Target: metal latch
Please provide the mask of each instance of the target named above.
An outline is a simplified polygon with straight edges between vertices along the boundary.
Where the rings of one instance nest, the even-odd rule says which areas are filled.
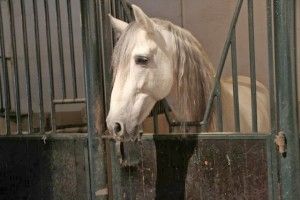
[[[283,131],[280,131],[275,137],[274,141],[277,146],[277,148],[280,154],[284,157],[286,157],[287,142],[286,139],[285,135]]]

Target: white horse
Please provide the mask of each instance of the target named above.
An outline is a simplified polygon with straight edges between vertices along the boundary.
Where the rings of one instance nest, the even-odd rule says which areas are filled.
[[[125,140],[135,138],[138,131],[138,128],[148,115],[156,102],[165,97],[178,121],[200,121],[202,120],[214,80],[214,69],[205,52],[201,45],[190,32],[171,23],[171,22],[158,19],[150,18],[137,6],[132,5],[135,17],[135,21],[129,24],[125,22],[110,16],[112,26],[114,30],[120,37],[114,49],[112,60],[113,74],[114,72],[113,87],[111,97],[110,110],[107,119],[107,125],[110,131],[117,138]],[[240,119],[241,132],[250,132],[252,123],[251,114],[251,99],[250,78],[240,76],[238,79]],[[226,80],[221,80],[223,117],[224,131],[234,131],[232,80],[228,79]],[[257,82],[257,107],[258,131],[269,131],[268,92],[262,84]],[[211,120],[210,131],[215,131],[214,126],[215,120]]]

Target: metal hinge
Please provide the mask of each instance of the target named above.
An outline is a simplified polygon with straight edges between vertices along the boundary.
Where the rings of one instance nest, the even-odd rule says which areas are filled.
[[[285,135],[283,131],[280,131],[275,137],[274,141],[277,146],[277,149],[280,154],[284,157],[286,157],[287,142],[286,139]]]

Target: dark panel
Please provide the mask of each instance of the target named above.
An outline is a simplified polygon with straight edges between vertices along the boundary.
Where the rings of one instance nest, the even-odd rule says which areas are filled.
[[[120,167],[118,158],[113,161],[112,169],[113,183],[114,199],[159,199],[163,200],[170,199],[174,200],[179,199],[207,200],[214,199],[247,199],[264,200],[268,198],[267,168],[265,149],[265,140],[199,140],[181,139],[166,140],[162,138],[158,139],[143,141],[141,146],[139,146],[143,160],[136,167]]]
[[[72,200],[86,199],[87,197],[85,164],[84,159],[84,151],[86,140],[84,139],[80,139],[58,140],[48,141],[44,144],[42,140],[34,140],[22,138],[23,139],[0,139],[0,199],[11,200],[27,199],[40,200],[51,200],[55,199]]]

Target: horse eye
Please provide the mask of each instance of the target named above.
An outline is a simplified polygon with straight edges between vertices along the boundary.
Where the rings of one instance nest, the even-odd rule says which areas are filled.
[[[135,59],[135,63],[138,65],[147,65],[149,61],[149,58],[145,56],[136,56]]]

